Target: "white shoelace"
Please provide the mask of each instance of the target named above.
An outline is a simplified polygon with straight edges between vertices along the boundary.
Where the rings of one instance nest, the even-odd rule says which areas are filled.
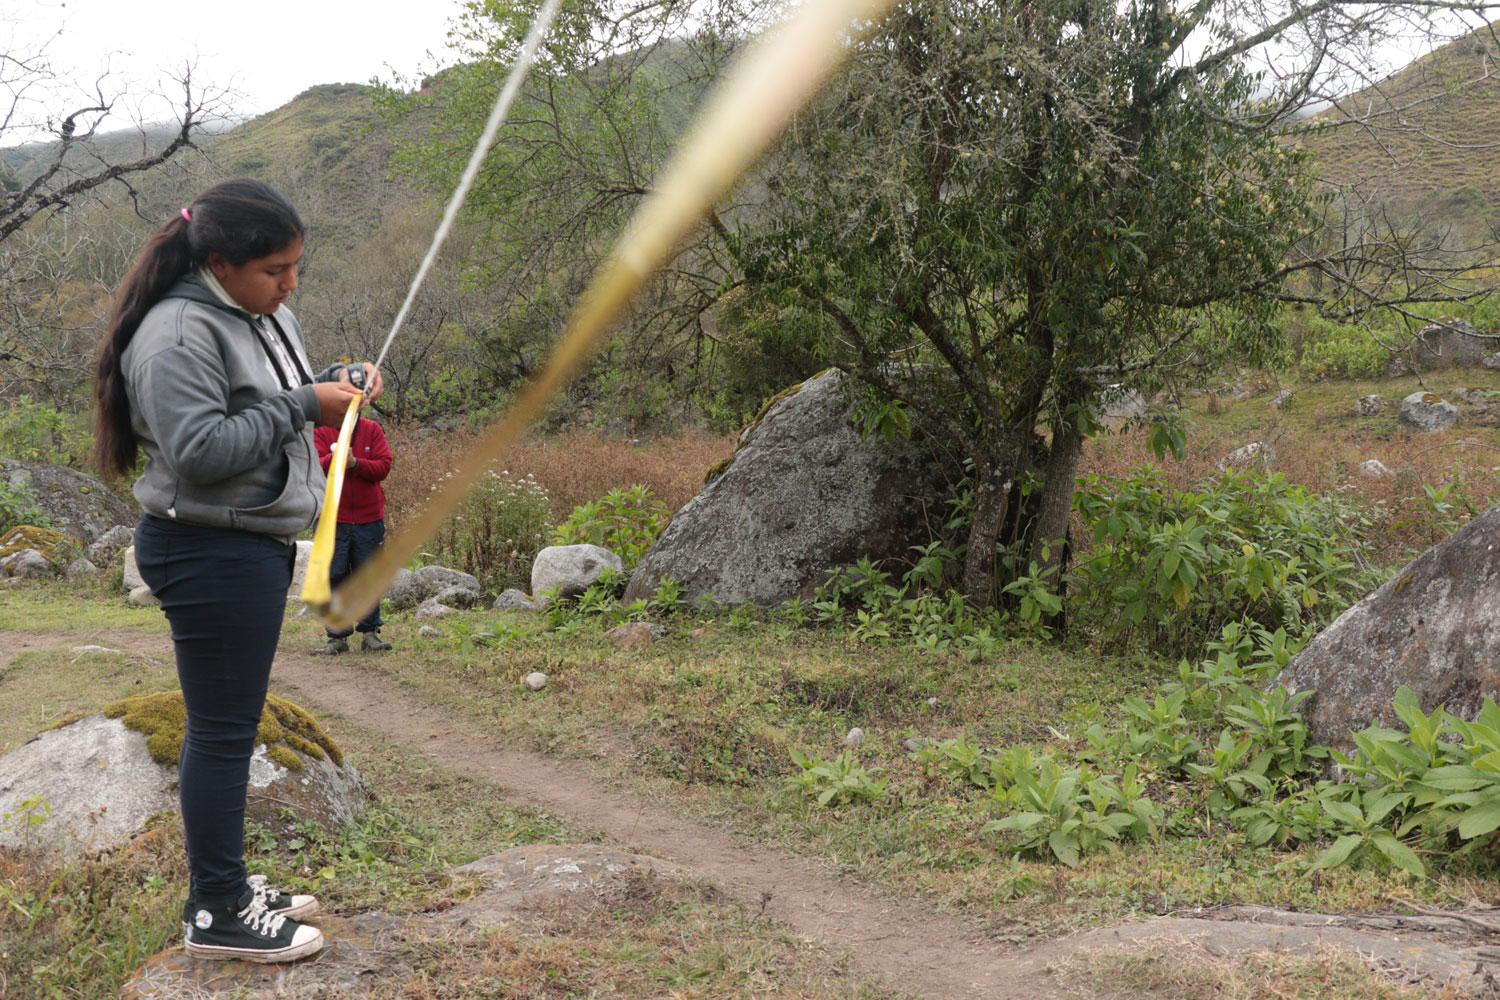
[[[256,898],[260,899],[268,904],[277,902],[282,895],[279,889],[267,887],[265,875],[251,875],[247,880]]]
[[[262,898],[254,895],[249,905],[237,914],[252,931],[266,937],[275,937],[287,919],[286,917],[268,910]]]

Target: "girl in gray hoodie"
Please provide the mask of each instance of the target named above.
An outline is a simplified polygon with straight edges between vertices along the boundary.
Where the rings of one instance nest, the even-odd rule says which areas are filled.
[[[285,302],[296,288],[306,229],[290,202],[257,180],[234,180],[209,188],[149,238],[120,288],[99,354],[95,382],[97,459],[105,474],[126,475],[146,456],[133,491],[144,512],[134,535],[139,570],[159,599],[170,624],[188,723],[179,763],[180,802],[192,881],[183,914],[186,951],[201,958],[283,962],[313,954],[323,946],[321,931],[301,920],[318,910],[314,897],[281,892],[247,876],[244,861],[244,811],[249,769],[294,566],[296,536],[314,522],[323,494],[323,478],[311,432],[312,424],[336,426],[357,392],[342,365],[312,374],[299,326]],[[367,403],[381,391],[380,373],[366,365]]]

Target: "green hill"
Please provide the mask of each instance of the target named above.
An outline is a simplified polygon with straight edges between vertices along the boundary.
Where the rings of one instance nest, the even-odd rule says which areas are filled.
[[[1452,226],[1459,235],[1481,235],[1500,220],[1500,163],[1493,154],[1500,138],[1500,43],[1487,25],[1418,59],[1381,82],[1355,94],[1313,119],[1329,128],[1307,138],[1307,145],[1315,150],[1323,177],[1337,186],[1352,185],[1406,223],[1420,221],[1428,228]]]

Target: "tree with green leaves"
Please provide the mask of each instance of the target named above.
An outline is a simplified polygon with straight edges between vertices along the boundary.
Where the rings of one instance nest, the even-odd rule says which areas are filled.
[[[768,196],[753,225],[740,229],[732,243],[746,283],[768,308],[794,308],[828,357],[888,402],[911,412],[965,464],[972,494],[962,588],[971,601],[987,606],[1010,580],[1032,576],[1058,586],[1081,449],[1115,387],[1161,388],[1178,373],[1228,359],[1255,363],[1277,346],[1276,308],[1287,298],[1374,308],[1385,303],[1470,294],[1459,278],[1484,262],[1415,254],[1413,244],[1369,227],[1329,246],[1321,214],[1329,209],[1296,138],[1302,111],[1344,80],[1343,69],[1399,18],[1418,17],[1427,5],[1253,5],[1229,0],[1023,0],[906,0],[853,56],[852,64],[801,122],[765,174]],[[1339,291],[1309,297],[1297,278],[1314,272]],[[1280,75],[1257,69],[1268,52]]]
[[[1483,8],[1419,0],[1402,4],[1223,0],[902,0],[771,156],[682,248],[609,351],[649,344],[662,365],[697,364],[708,347],[743,364],[838,365],[872,394],[870,426],[918,427],[951,452],[970,494],[962,589],[974,604],[990,605],[1015,581],[1060,588],[1079,457],[1113,392],[1153,391],[1226,360],[1255,364],[1277,349],[1277,307],[1296,300],[1347,318],[1394,305],[1477,295],[1470,278],[1487,258],[1417,237],[1377,216],[1354,216],[1314,174],[1298,133],[1327,127],[1411,127],[1399,113],[1309,120],[1305,114],[1375,75],[1370,53],[1398,27],[1424,23],[1435,12]],[[664,0],[644,5],[574,0],[489,160],[470,213],[485,230],[489,274],[512,290],[511,320],[532,330],[552,330],[651,182],[701,91],[773,5],[729,0]],[[393,107],[432,114],[432,134],[407,159],[443,189],[473,139],[533,5],[473,0],[455,32],[467,62]],[[1181,448],[1181,431],[1165,419],[1156,440]],[[735,353],[736,333],[758,348]]]

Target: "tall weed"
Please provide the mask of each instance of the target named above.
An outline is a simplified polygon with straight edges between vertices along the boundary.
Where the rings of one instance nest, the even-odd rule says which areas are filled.
[[[1331,620],[1365,591],[1368,581],[1365,516],[1344,500],[1315,495],[1275,474],[1227,473],[1192,490],[1175,489],[1159,471],[1150,468],[1126,479],[1091,476],[1076,496],[1075,507],[1093,531],[1093,547],[1071,576],[1081,618],[1108,641],[1117,645],[1144,643],[1168,653],[1191,654],[1202,648],[1226,623],[1241,622],[1300,636]]]

